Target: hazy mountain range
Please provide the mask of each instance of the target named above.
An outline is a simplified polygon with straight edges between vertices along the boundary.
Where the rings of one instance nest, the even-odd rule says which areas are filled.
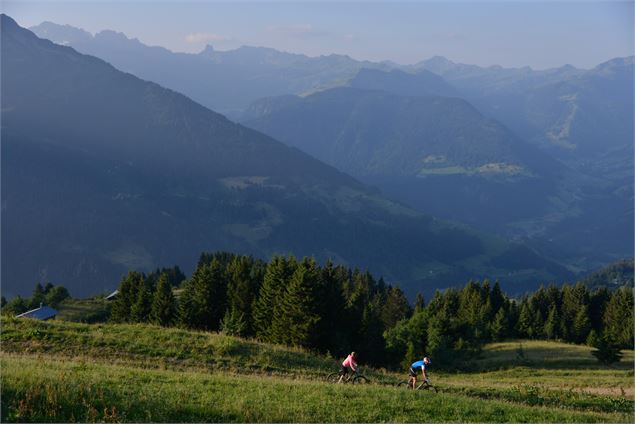
[[[385,194],[428,213],[444,218],[465,222],[485,230],[526,241],[573,266],[596,265],[632,254],[633,232],[632,156],[618,155],[609,148],[590,165],[579,154],[553,156],[524,140],[499,122],[487,117],[462,98],[427,95],[424,82],[416,85],[421,91],[404,89],[414,80],[412,75],[394,70],[390,72],[370,71],[373,75],[385,74],[364,85],[370,78],[351,82],[356,88],[334,88],[303,97],[283,96],[258,100],[246,111],[243,122],[382,189]],[[382,91],[375,89],[382,80],[386,82]]]
[[[484,68],[473,65],[458,64],[441,57],[425,60],[413,67],[418,70],[428,70],[441,76],[484,113],[503,122],[523,138],[559,153],[563,157],[588,157],[617,150],[621,155],[624,148],[633,149],[633,117],[634,57],[618,58],[605,62],[590,70],[577,69],[570,65],[555,69],[540,71],[533,70],[529,67],[513,69],[497,67]]]
[[[358,81],[364,82],[364,88],[372,88],[410,95],[432,94],[465,98],[485,115],[497,119],[522,138],[550,150],[564,158],[587,158],[613,151],[618,157],[633,151],[633,57],[614,59],[589,70],[578,69],[570,65],[546,70],[534,70],[529,67],[518,68],[486,67],[456,63],[439,56],[406,66],[388,62],[375,63],[338,55],[314,57],[277,51],[273,49],[246,46],[230,51],[216,51],[210,45],[199,54],[174,53],[160,47],[149,47],[120,33],[106,30],[93,35],[80,29],[46,22],[31,28],[38,35],[60,44],[70,45],[80,52],[94,55],[107,61],[119,69],[158,83],[187,95],[205,106],[236,117],[255,100],[269,96],[309,94],[315,91],[345,85],[355,86]],[[396,70],[406,71],[405,76],[397,73],[380,74],[369,70]]]
[[[222,249],[265,257],[276,252],[310,255],[367,268],[399,283],[411,294],[487,276],[500,279],[512,289],[523,290],[526,285],[572,277],[568,270],[520,244],[510,244],[463,227],[451,225],[391,201],[346,174],[268,136],[235,123],[180,94],[118,70],[102,60],[43,40],[2,14],[2,270],[3,294],[28,291],[35,281],[51,281],[67,286],[76,296],[111,289],[125,271],[177,263],[190,271],[201,252]]]
[[[347,56],[335,55],[316,57],[280,52],[274,49],[245,46],[232,51],[216,51],[210,45],[198,54],[174,53],[161,47],[149,47],[134,39],[127,38],[124,34],[106,30],[93,35],[83,30],[66,25],[45,22],[30,29],[39,36],[61,44],[70,46],[82,53],[93,55],[105,60],[122,71],[129,72],[141,78],[153,81],[182,93],[205,106],[223,113],[238,114],[257,98],[289,93],[298,94],[313,91],[325,86],[337,85],[351,78],[362,68],[375,68],[388,69],[390,65],[354,60]]]

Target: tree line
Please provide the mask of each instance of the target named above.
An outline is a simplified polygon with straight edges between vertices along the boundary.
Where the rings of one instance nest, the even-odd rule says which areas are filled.
[[[608,363],[619,360],[619,350],[634,347],[633,324],[633,286],[624,286],[612,291],[604,287],[590,289],[584,284],[544,287],[516,300],[503,293],[498,283],[470,281],[463,287],[437,291],[427,304],[419,294],[412,306],[399,287],[390,285],[366,272],[327,262],[323,267],[313,259],[276,255],[269,262],[225,252],[203,253],[191,278],[187,279],[178,267],[158,269],[148,275],[130,271],[119,284],[119,292],[112,304],[109,320],[113,322],[139,322],[221,332],[275,343],[300,346],[338,356],[356,350],[364,362],[381,366],[407,365],[424,355],[439,359],[438,364],[453,367],[468,366],[485,343],[515,338],[557,340],[594,346],[599,360]],[[54,307],[71,296],[64,287],[37,283],[30,298],[16,297],[8,302],[2,297],[2,313],[15,315],[37,307],[43,303]]]
[[[544,287],[520,299],[511,299],[503,293],[498,283],[470,282],[462,288],[437,291],[428,303],[419,294],[412,307],[401,289],[373,277],[370,273],[327,262],[323,267],[313,259],[276,255],[268,263],[251,257],[223,252],[202,254],[191,278],[183,281],[178,290],[172,291],[174,283],[165,272],[149,278],[138,272],[131,272],[120,282],[119,293],[112,306],[111,322],[151,322],[161,325],[213,331],[259,339],[268,342],[299,346],[339,356],[355,349],[366,363],[382,366],[406,365],[423,355],[431,356],[447,366],[460,366],[478,355],[484,343],[511,338],[547,339],[589,344],[603,350],[598,358],[607,362],[619,359],[619,348],[633,348],[633,288],[625,287],[610,291],[604,287],[590,291],[584,284]]]
[[[623,348],[632,349],[634,344],[633,327],[633,315],[634,307],[632,286],[625,286],[613,291],[601,287],[591,292],[584,284],[542,287],[531,294],[518,299],[511,299],[502,292],[498,283],[492,285],[486,281],[482,283],[470,282],[461,289],[449,289],[442,293],[437,291],[429,304],[422,308],[417,308],[411,317],[401,321],[385,333],[386,348],[398,357],[403,357],[405,363],[425,353],[433,357],[440,357],[449,366],[468,365],[470,359],[478,355],[483,344],[513,338],[556,340],[580,344],[585,343],[597,348],[594,354],[603,362],[610,363],[619,359],[619,350]]]
[[[56,286],[49,282],[44,285],[40,283],[36,284],[30,298],[26,298],[21,296],[16,296],[8,302],[3,295],[0,299],[0,306],[1,304],[3,314],[17,315],[39,307],[41,304],[53,307],[57,307],[63,300],[70,298],[70,294],[64,286],[58,285]]]

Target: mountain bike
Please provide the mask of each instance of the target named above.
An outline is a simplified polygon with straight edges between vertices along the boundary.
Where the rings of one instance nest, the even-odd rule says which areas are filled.
[[[357,371],[344,377],[341,381],[342,383],[361,384],[368,384],[369,382],[368,378],[361,374],[361,371],[358,369]],[[342,372],[331,373],[327,377],[327,381],[333,383],[338,383],[340,380],[341,375],[342,377]]]
[[[438,392],[437,388],[434,386],[430,384],[429,379],[426,379],[414,389],[417,390],[429,390],[434,392]],[[398,383],[397,384],[396,386],[405,388],[412,389],[411,380],[409,379],[410,380],[405,380]]]

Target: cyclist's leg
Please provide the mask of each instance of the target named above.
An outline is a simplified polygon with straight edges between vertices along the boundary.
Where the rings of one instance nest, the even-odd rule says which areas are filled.
[[[346,367],[341,367],[340,373],[340,377],[338,381],[338,383],[341,383],[343,379],[344,379],[347,374],[347,370]],[[349,379],[345,380],[348,381],[348,380]]]

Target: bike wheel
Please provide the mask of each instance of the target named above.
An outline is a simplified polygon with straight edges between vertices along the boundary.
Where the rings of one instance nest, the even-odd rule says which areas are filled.
[[[402,388],[410,388],[409,382],[407,381],[402,381],[397,384],[397,387]]]
[[[436,393],[437,391],[436,387],[433,386],[429,384],[424,383],[417,387],[418,390],[427,390],[432,391]]]
[[[338,373],[332,373],[327,376],[327,381],[331,383],[336,383],[338,382],[340,378],[340,374]]]
[[[368,384],[369,382],[367,378],[363,376],[356,376],[352,379],[352,383],[355,384]]]

